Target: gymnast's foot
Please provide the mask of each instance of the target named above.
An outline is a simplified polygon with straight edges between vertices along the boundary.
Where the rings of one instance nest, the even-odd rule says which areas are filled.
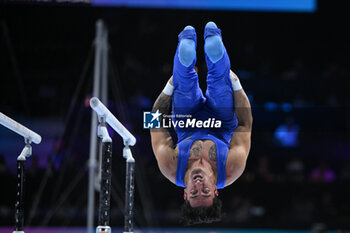
[[[216,63],[218,61],[223,57],[224,53],[224,46],[223,44],[221,35],[221,31],[214,22],[208,22],[205,27],[205,31],[204,35],[205,43],[204,49],[206,54],[212,63]]]
[[[196,58],[196,39],[197,41],[195,29],[191,26],[186,26],[183,31],[179,34],[179,39],[178,54],[179,60],[182,65],[186,67],[188,67],[193,63]]]

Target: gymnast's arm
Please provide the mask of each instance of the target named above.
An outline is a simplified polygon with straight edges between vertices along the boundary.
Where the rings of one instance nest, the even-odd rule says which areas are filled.
[[[249,100],[243,89],[234,91],[234,97],[235,113],[237,117],[238,121],[238,125],[233,134],[231,138],[230,145],[226,165],[226,185],[232,184],[235,180],[239,178],[244,171],[248,155],[250,150],[251,140],[252,121],[253,121]],[[232,82],[239,81],[238,76],[231,71],[230,76]]]
[[[175,179],[177,166],[177,158],[176,160],[177,153],[174,147],[172,138],[167,129],[162,128],[158,129],[150,129],[151,135],[151,139],[153,151],[157,160],[159,168],[163,175],[167,178],[172,182],[175,183]],[[158,97],[153,106],[152,111],[157,111],[158,109],[160,113],[164,114],[168,114],[170,110],[170,106],[172,97],[171,95],[167,95],[162,92]],[[172,77],[168,80],[172,85]]]

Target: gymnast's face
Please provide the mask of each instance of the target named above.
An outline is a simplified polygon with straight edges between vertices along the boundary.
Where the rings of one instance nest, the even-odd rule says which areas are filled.
[[[184,191],[184,199],[189,201],[189,204],[193,207],[205,207],[210,206],[213,204],[213,200],[215,196],[218,196],[218,192],[216,188],[216,186],[204,169],[198,168],[191,171],[190,175],[187,180],[187,185]]]

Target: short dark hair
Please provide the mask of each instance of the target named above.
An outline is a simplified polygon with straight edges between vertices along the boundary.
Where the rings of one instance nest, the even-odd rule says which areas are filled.
[[[191,207],[190,203],[186,200],[182,206],[181,210],[182,214],[182,218],[185,224],[186,225],[190,225],[204,223],[209,223],[216,222],[221,220],[221,212],[222,204],[221,200],[216,197],[214,197],[212,205],[207,207]]]

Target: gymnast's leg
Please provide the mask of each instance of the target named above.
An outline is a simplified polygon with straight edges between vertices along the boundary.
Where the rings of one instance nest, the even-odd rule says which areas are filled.
[[[202,106],[205,100],[202,92],[199,86],[197,72],[195,71],[196,55],[196,41],[197,39],[195,29],[191,26],[187,26],[179,35],[179,41],[174,59],[173,74],[174,93],[172,100],[172,114],[176,116],[178,114],[188,115],[192,115],[198,111]],[[178,134],[179,140],[180,142],[182,135],[179,135],[179,131],[175,128]],[[177,120],[177,117],[174,118]]]
[[[214,22],[209,22],[205,27],[205,31],[204,35],[205,41],[205,46],[204,46],[206,61],[208,69],[206,99],[207,97],[206,106],[208,111],[212,113],[215,118],[222,121],[222,128],[224,131],[224,140],[229,142],[233,131],[237,124],[237,119],[234,112],[234,103],[232,85],[230,78],[230,60],[222,40],[221,31]]]
[[[179,41],[176,53],[174,58],[173,75],[174,90],[173,101],[173,111],[179,114],[190,114],[196,111],[200,104],[204,102],[204,98],[201,89],[199,88],[197,71],[195,71],[196,55],[196,34],[195,29],[191,26],[187,26],[179,35]]]

